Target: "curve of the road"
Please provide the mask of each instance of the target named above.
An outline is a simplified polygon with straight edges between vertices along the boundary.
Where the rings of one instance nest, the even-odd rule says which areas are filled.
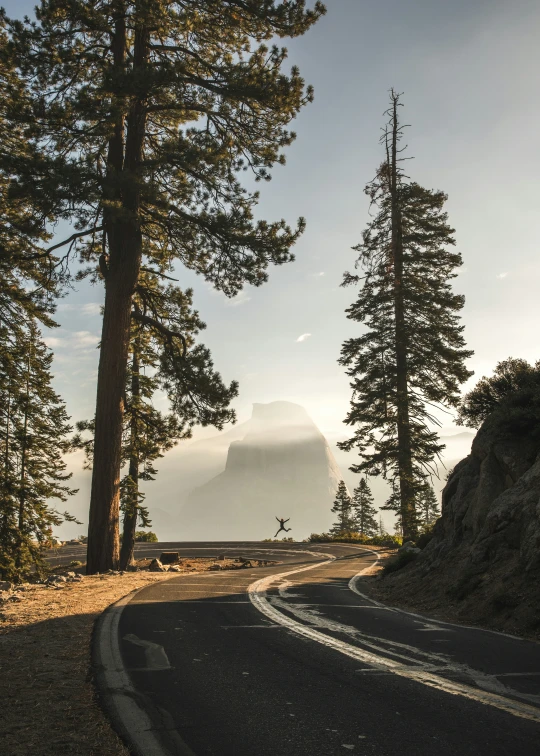
[[[279,564],[263,568],[182,575],[142,589],[105,614],[96,633],[96,661],[98,688],[115,724],[138,756],[308,756],[331,756],[348,752],[381,756],[538,756],[540,737],[540,645],[506,635],[445,623],[387,607],[361,594],[358,578],[371,567],[379,555],[367,549],[346,545],[245,543],[151,545],[156,552],[174,547],[186,556],[226,553],[230,555],[279,560]]]

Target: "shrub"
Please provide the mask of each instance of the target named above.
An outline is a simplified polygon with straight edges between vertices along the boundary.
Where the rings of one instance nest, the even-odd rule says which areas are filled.
[[[392,548],[396,548],[402,545],[402,537],[400,536],[387,534],[370,537],[354,532],[344,532],[336,534],[324,533],[320,534],[312,533],[307,540],[307,542],[316,543],[332,542],[353,543],[357,543],[365,545],[373,545],[384,546]]]
[[[367,541],[368,544],[373,545],[383,546],[393,548],[397,548],[401,546],[403,542],[403,537],[396,535],[384,534],[373,537]]]
[[[149,532],[141,531],[136,531],[135,536],[135,542],[158,542],[158,538],[156,534],[150,531]]]
[[[399,553],[385,564],[383,568],[383,574],[386,575],[398,571],[417,558],[418,554],[412,551],[407,550]]]

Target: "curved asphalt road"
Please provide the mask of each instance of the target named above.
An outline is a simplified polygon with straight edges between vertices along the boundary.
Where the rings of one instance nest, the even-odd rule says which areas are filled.
[[[360,595],[353,577],[374,563],[375,553],[342,544],[174,544],[183,555],[228,554],[280,559],[281,564],[263,568],[184,575],[148,587],[135,594],[121,613],[118,629],[122,657],[137,698],[152,721],[152,730],[162,748],[151,753],[205,756],[330,756],[349,752],[379,756],[536,756],[540,753],[540,645],[496,633],[441,623],[383,607]],[[156,552],[174,545],[160,544]]]

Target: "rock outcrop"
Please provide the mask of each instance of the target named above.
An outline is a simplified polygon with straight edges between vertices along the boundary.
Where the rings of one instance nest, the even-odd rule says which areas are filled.
[[[287,526],[292,528],[290,535],[298,539],[305,537],[311,532],[328,529],[332,516],[330,510],[335,491],[342,476],[325,439],[301,406],[287,402],[274,402],[267,404],[255,404],[247,432],[243,438],[230,444],[224,471],[205,484],[192,491],[181,513],[185,538],[240,539],[258,539],[274,536],[277,529],[276,516],[291,519]]]
[[[484,423],[473,442],[470,455],[457,464],[449,477],[442,496],[442,516],[435,525],[433,537],[414,563],[384,579],[386,600],[401,597],[418,607],[443,610],[450,601],[460,617],[494,627],[535,634],[540,631],[540,444],[533,434],[524,434],[501,423],[499,417],[490,417]]]

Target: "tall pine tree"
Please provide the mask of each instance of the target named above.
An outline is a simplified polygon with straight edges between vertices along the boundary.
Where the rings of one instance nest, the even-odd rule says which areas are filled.
[[[443,448],[433,427],[439,424],[432,411],[432,407],[455,407],[459,400],[459,386],[471,375],[464,362],[473,353],[466,350],[459,315],[465,298],[452,292],[451,281],[462,262],[461,255],[451,249],[455,242],[444,208],[446,195],[439,191],[425,189],[405,176],[400,164],[403,159],[400,144],[402,129],[397,115],[401,97],[392,90],[388,124],[381,138],[386,157],[366,191],[375,214],[363,234],[362,243],[355,247],[364,276],[345,273],[343,285],[362,284],[357,299],[347,310],[348,318],[365,326],[362,334],[343,343],[340,361],[347,369],[353,391],[350,410],[344,422],[355,427],[354,435],[340,446],[348,451],[356,447],[362,459],[351,470],[398,480],[400,516],[405,539],[414,538],[417,532],[416,500],[418,491]]]
[[[63,242],[68,255],[77,249],[94,274],[97,261],[106,286],[96,404],[94,456],[88,544],[88,572],[102,572],[119,564],[118,523],[124,399],[129,352],[132,302],[143,267],[163,271],[179,261],[231,297],[247,283],[257,286],[266,281],[268,265],[291,261],[291,248],[304,228],[302,218],[294,231],[283,221],[271,223],[253,220],[259,194],[247,191],[238,180],[239,171],[248,170],[257,180],[268,179],[271,166],[284,162],[283,150],[294,138],[287,125],[313,96],[294,67],[288,77],[282,70],[287,50],[263,44],[270,39],[301,36],[326,11],[320,1],[307,10],[305,0],[246,2],[242,0],[182,0],[69,0],[43,0],[37,10],[38,24],[11,23],[12,48],[33,96],[32,119],[47,132],[45,160],[19,176],[21,193],[43,185],[54,199],[55,212],[75,224],[75,232]]]
[[[440,507],[432,485],[426,480],[418,492],[417,498],[418,518],[420,525],[423,530],[429,530],[440,516]]]
[[[74,521],[74,517],[67,512],[61,513],[54,508],[52,501],[64,502],[75,492],[69,485],[70,473],[66,473],[66,464],[63,456],[69,449],[68,435],[71,429],[64,404],[51,385],[51,372],[52,354],[42,341],[35,322],[20,323],[15,333],[1,328],[0,365],[0,405],[2,409],[0,429],[0,573],[5,578],[16,578],[26,575],[32,566],[41,566],[40,546],[50,540],[52,528],[65,520]]]
[[[370,488],[365,477],[362,477],[358,485],[354,490],[352,500],[352,509],[354,521],[354,529],[362,535],[371,537],[377,535],[379,526],[376,517],[378,510],[374,505],[373,496]]]
[[[353,503],[346,486],[343,480],[340,480],[336,494],[336,497],[331,510],[337,516],[337,520],[330,529],[330,533],[337,535],[354,530],[354,517],[352,509]]]

